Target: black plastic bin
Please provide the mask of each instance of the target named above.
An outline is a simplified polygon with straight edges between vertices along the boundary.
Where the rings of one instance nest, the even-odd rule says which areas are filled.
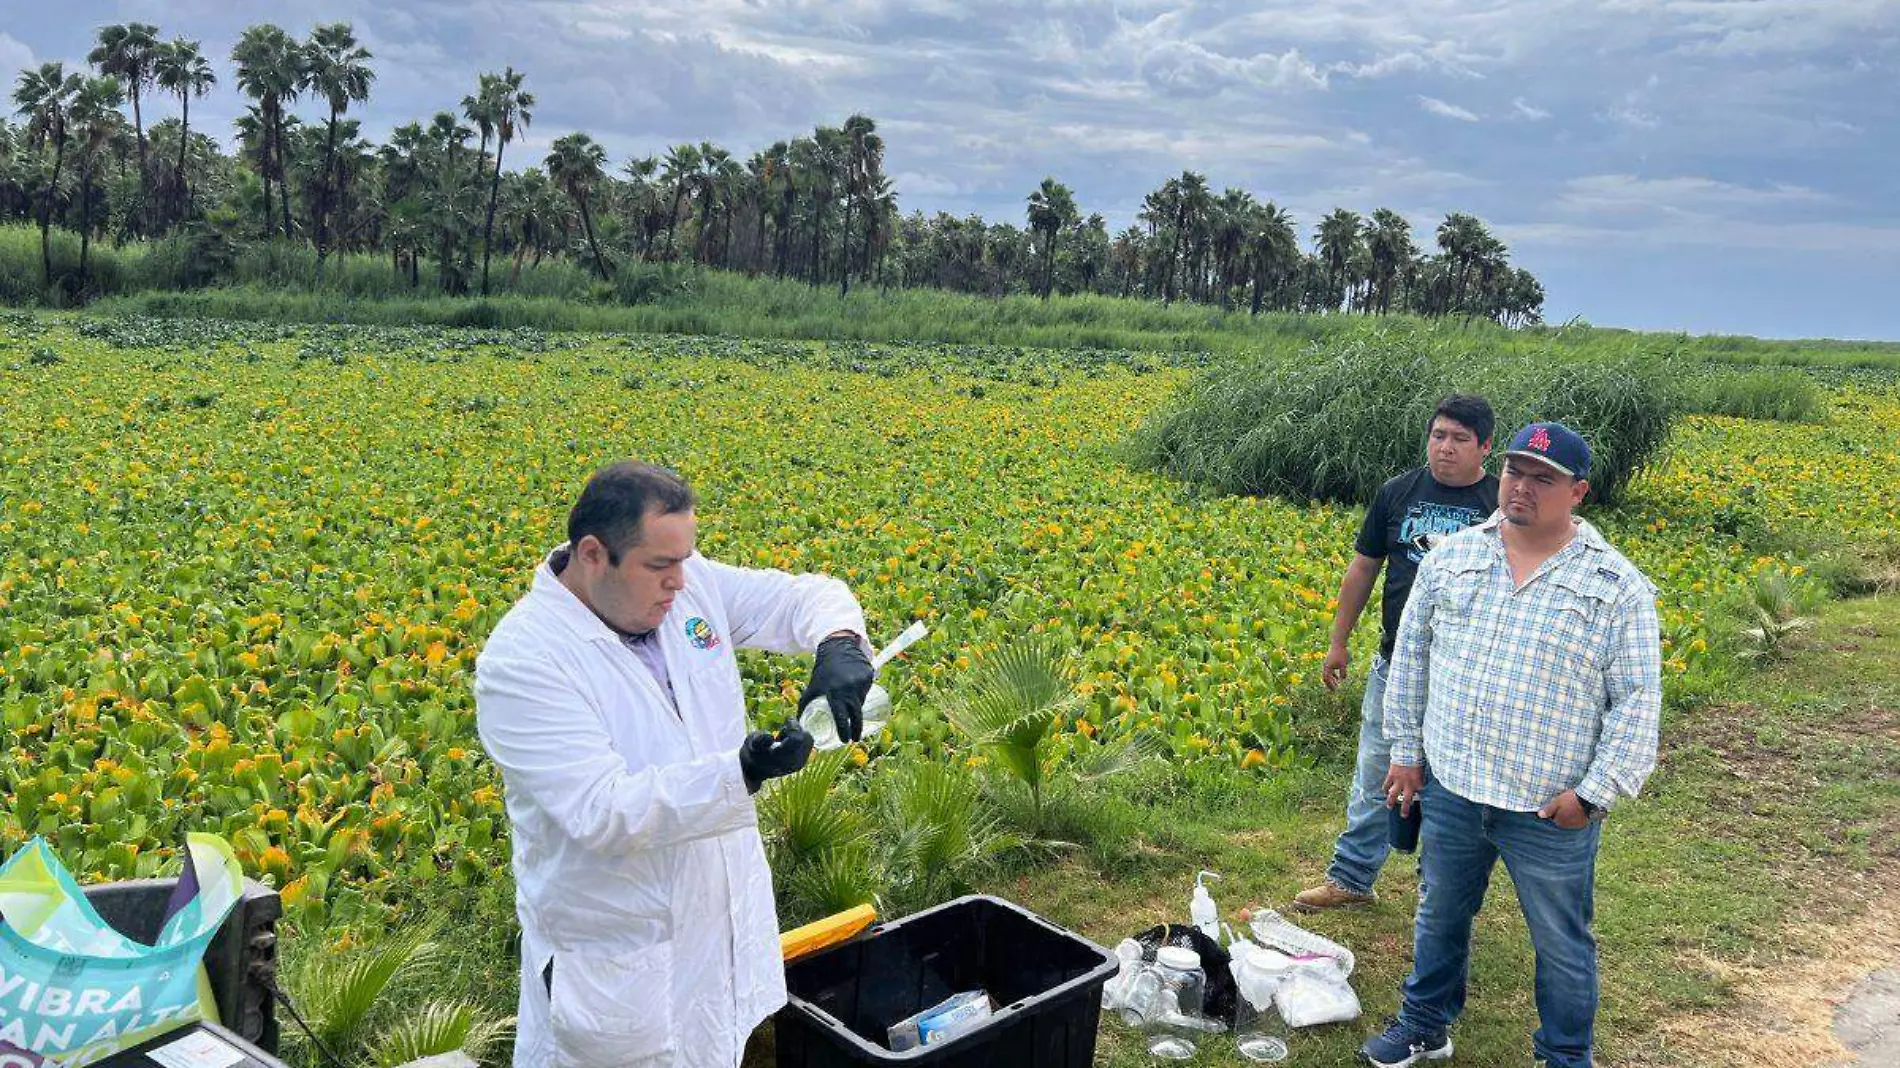
[[[776,1016],[776,1050],[780,1068],[911,1063],[958,1068],[1085,1068],[1093,1062],[1103,986],[1118,970],[1118,959],[1101,947],[1000,898],[972,895],[867,931],[858,938],[788,965],[789,1004]],[[989,993],[1000,1009],[975,1030],[938,1045],[894,1053],[887,1045],[887,1028],[957,993],[978,988]]]
[[[279,1031],[269,987],[275,983],[276,957],[275,923],[283,913],[278,891],[246,879],[243,894],[207,948],[203,963],[224,1027],[265,1052],[278,1053]],[[84,893],[102,919],[124,935],[149,945],[157,939],[176,878],[119,881],[85,887]]]

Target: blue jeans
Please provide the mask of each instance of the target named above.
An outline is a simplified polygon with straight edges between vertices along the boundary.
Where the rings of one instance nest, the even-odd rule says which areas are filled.
[[[1501,857],[1514,883],[1535,952],[1535,997],[1541,1025],[1533,1036],[1534,1052],[1553,1068],[1589,1068],[1598,995],[1597,952],[1592,930],[1594,869],[1600,838],[1600,824],[1569,831],[1532,813],[1508,811],[1468,801],[1429,778],[1422,797],[1421,851],[1424,882],[1416,919],[1414,969],[1403,985],[1400,1021],[1415,1031],[1429,1032],[1448,1027],[1460,1015],[1465,1003],[1472,921],[1480,909],[1494,865]]]
[[[1383,704],[1388,666],[1384,657],[1374,656],[1362,704],[1355,776],[1349,791],[1346,828],[1336,840],[1334,858],[1325,876],[1337,885],[1357,893],[1370,893],[1388,856],[1388,817],[1382,785],[1390,767],[1391,747],[1383,733]]]

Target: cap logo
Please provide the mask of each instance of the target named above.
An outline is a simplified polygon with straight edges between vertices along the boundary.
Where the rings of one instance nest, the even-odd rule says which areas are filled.
[[[1533,432],[1527,443],[1528,447],[1539,452],[1548,452],[1551,446],[1551,439],[1547,429],[1539,425]]]

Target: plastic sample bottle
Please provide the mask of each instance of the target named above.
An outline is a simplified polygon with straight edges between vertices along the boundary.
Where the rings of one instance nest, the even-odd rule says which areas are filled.
[[[1220,927],[1218,909],[1202,881],[1207,878],[1220,879],[1218,874],[1210,871],[1202,870],[1198,872],[1190,906],[1190,914],[1193,925],[1205,935],[1218,943],[1220,936]]]
[[[1198,953],[1185,947],[1168,946],[1158,949],[1154,972],[1159,978],[1160,988],[1155,999],[1156,1011],[1146,1014],[1146,1024],[1154,1033],[1148,1047],[1150,1054],[1161,1059],[1184,1060],[1193,1056],[1195,1048],[1191,1035],[1206,1028],[1202,1015],[1205,993],[1205,977]]]
[[[836,749],[844,744],[838,732],[826,698],[820,695],[805,706],[800,715],[801,725],[813,738],[815,748],[822,751]],[[874,683],[867,693],[862,712],[861,739],[869,739],[884,729],[890,717],[891,696],[883,686]],[[928,634],[927,626],[920,620],[914,622],[887,646],[876,654],[872,662],[874,670],[880,669],[899,653]]]

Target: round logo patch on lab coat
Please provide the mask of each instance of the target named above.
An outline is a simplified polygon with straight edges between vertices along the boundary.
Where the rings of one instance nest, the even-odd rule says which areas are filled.
[[[718,647],[720,640],[706,620],[700,617],[692,617],[685,622],[685,633],[691,643],[696,649],[708,650]]]

